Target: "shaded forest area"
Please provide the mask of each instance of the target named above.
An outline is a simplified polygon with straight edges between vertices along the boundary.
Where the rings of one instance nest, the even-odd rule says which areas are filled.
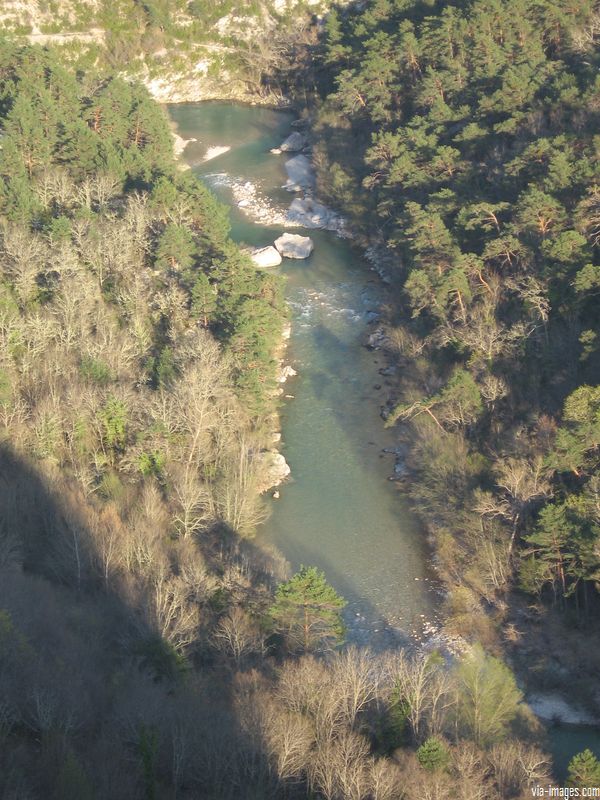
[[[443,2],[415,0],[374,0],[363,6],[330,14],[322,45],[304,57],[313,68],[301,78],[300,95],[314,82],[321,194],[346,209],[356,230],[377,250],[380,263],[396,285],[398,295],[388,310],[386,348],[396,369],[397,385],[383,416],[408,447],[409,493],[434,538],[439,568],[449,587],[448,627],[491,648],[504,643],[525,656],[527,673],[539,686],[562,689],[566,667],[570,686],[591,709],[597,702],[597,663],[600,647],[597,623],[600,570],[600,405],[597,295],[600,287],[599,52],[600,18],[595,4],[530,0]]]

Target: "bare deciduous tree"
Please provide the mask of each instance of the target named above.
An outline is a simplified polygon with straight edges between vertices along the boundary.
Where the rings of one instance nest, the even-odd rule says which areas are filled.
[[[234,606],[222,617],[213,633],[213,640],[217,648],[233,659],[238,667],[248,655],[263,653],[265,648],[264,636],[256,623],[251,620],[248,614],[238,606]]]

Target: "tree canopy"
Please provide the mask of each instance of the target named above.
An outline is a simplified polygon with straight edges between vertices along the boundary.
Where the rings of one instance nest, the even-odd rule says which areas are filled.
[[[344,627],[341,612],[346,603],[327,582],[324,573],[314,567],[302,567],[290,580],[279,585],[275,594],[275,601],[269,612],[273,630],[284,635],[292,651],[300,650],[304,652],[327,649],[343,641]]]

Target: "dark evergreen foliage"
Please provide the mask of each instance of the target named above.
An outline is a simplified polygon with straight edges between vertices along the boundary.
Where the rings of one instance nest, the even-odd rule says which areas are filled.
[[[598,484],[597,400],[600,360],[598,349],[599,194],[598,129],[598,19],[595,4],[529,0],[446,2],[411,0],[374,0],[330,15],[319,61],[320,98],[317,119],[322,191],[351,214],[355,226],[373,244],[386,248],[386,267],[401,290],[391,322],[404,368],[399,400],[386,413],[388,424],[413,420],[411,464],[420,484],[411,489],[417,505],[437,531],[448,582],[464,582],[484,604],[502,597],[522,554],[522,587],[583,610],[600,567]],[[432,453],[445,471],[446,493],[439,484],[432,462]],[[472,547],[480,566],[472,570]],[[558,513],[565,524],[549,524]],[[535,520],[545,501],[552,504]],[[524,551],[514,547],[524,537]]]

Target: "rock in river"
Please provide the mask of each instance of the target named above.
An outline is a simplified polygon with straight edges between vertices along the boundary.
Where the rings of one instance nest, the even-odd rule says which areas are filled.
[[[306,145],[306,139],[300,132],[296,131],[290,134],[280,146],[280,151],[285,152],[300,152]]]
[[[304,259],[311,255],[314,246],[313,241],[308,237],[304,237],[296,234],[285,233],[275,241],[275,247],[283,257],[299,259]]]
[[[261,268],[265,268],[279,266],[282,261],[282,257],[279,251],[273,245],[255,250],[251,253],[251,257],[256,266]]]
[[[293,225],[298,225],[310,228],[324,228],[329,222],[332,215],[330,211],[324,205],[309,198],[295,198],[292,202],[288,211],[287,218],[288,224]]]
[[[282,383],[286,382],[288,378],[293,377],[297,375],[297,371],[287,364],[286,366],[282,367],[278,378],[278,382]]]
[[[315,178],[310,160],[305,156],[301,154],[292,158],[285,162],[285,168],[289,177],[284,187],[290,192],[298,192],[306,189],[313,190],[315,187]]]

